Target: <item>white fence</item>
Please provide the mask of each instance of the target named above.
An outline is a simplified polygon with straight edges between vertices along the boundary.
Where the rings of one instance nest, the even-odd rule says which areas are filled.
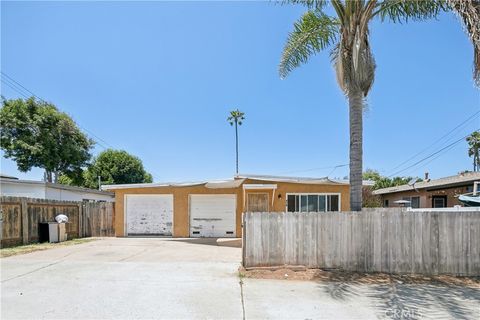
[[[454,211],[450,212],[420,211],[409,212],[399,209],[372,209],[358,212],[300,213],[245,213],[243,217],[243,266],[248,267],[290,265],[302,265],[313,268],[339,269],[362,272],[410,273],[431,275],[446,274],[472,276],[480,276],[480,211]]]

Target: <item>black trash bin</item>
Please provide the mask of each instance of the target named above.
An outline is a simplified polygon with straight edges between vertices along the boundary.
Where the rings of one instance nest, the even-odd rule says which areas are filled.
[[[38,237],[38,241],[41,243],[45,242],[49,242],[49,223],[47,222],[40,222],[38,228],[38,232],[39,236]]]
[[[38,239],[40,243],[45,242],[50,242],[52,243],[64,241],[66,240],[65,223],[51,222],[40,222],[39,225],[39,237]]]

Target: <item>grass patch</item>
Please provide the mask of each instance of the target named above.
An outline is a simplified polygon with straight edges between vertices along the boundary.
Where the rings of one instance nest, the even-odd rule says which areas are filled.
[[[98,238],[80,238],[74,239],[58,243],[40,243],[24,245],[0,249],[0,258],[10,257],[11,256],[29,253],[33,252],[38,251],[46,250],[55,248],[86,243],[93,241],[98,240]]]

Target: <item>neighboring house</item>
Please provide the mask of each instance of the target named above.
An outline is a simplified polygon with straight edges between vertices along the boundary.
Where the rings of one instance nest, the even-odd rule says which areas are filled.
[[[144,235],[159,235],[179,237],[240,237],[242,212],[256,211],[267,212],[301,211],[318,212],[349,210],[349,182],[331,180],[327,178],[305,178],[247,175],[241,175],[232,179],[220,181],[208,181],[189,183],[157,183],[114,185],[104,185],[101,189],[115,192],[116,202],[115,230],[117,236]]]
[[[0,178],[0,195],[3,196],[24,197],[57,200],[80,201],[103,201],[112,202],[115,200],[114,193],[110,192],[78,187],[70,186],[39,181],[23,180],[13,177],[8,177],[3,174]]]
[[[474,181],[480,181],[480,172],[466,172],[457,175],[433,180],[428,179],[428,173],[423,181],[419,181],[412,185],[405,185],[375,190],[373,193],[380,196],[384,207],[390,207],[405,206],[394,202],[401,200],[409,201],[406,206],[414,208],[433,208],[452,207],[458,205],[462,206],[462,204],[458,199],[459,195],[473,192]]]

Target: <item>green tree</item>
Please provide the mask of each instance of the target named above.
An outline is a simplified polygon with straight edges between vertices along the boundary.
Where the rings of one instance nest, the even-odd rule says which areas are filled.
[[[245,119],[245,113],[242,112],[237,109],[237,110],[230,111],[230,115],[227,119],[231,126],[235,125],[235,131],[236,151],[236,174],[238,175],[239,171],[238,150],[238,126],[242,125],[242,124]]]
[[[386,19],[396,22],[412,20],[421,20],[434,17],[443,9],[442,2],[430,0],[321,0],[289,0],[285,2],[305,4],[308,10],[294,25],[294,29],[289,35],[283,51],[279,68],[280,77],[284,78],[294,69],[306,62],[313,55],[332,46],[331,55],[339,85],[348,98],[350,119],[350,210],[359,211],[362,207],[363,112],[366,98],[372,86],[374,80],[375,62],[371,51],[369,39],[369,24],[375,18]],[[325,12],[325,8],[328,3],[332,5],[335,15],[331,16]]]
[[[98,177],[100,177],[102,184],[117,184],[140,183],[152,183],[152,175],[146,172],[140,159],[122,150],[117,150],[107,149],[98,155],[84,173],[84,186],[91,188],[98,188]]]
[[[363,174],[363,180],[368,180],[376,182],[377,181],[382,178],[379,172],[375,170],[371,169],[367,169]]]
[[[466,138],[469,147],[468,152],[469,157],[473,157],[473,171],[480,171],[480,157],[479,153],[480,147],[480,131],[476,131]]]
[[[85,186],[85,180],[84,176],[85,174],[85,170],[81,168],[78,168],[78,169],[71,171],[64,172],[60,175],[58,179],[58,183],[66,185],[76,186],[83,187]]]
[[[52,104],[32,98],[7,100],[2,98],[2,107],[0,111],[0,142],[1,148],[5,153],[5,157],[15,161],[19,171],[26,172],[33,167],[44,168],[46,180],[50,182],[57,182],[59,175],[63,172],[75,171],[85,166],[91,157],[90,150],[94,144],[93,140],[89,139],[77,126],[73,120],[66,114],[60,111]]]
[[[377,170],[367,169],[363,174],[363,180],[370,180],[375,182],[375,183],[372,189],[373,190],[408,184],[412,180],[416,178],[412,177],[395,177],[391,178],[382,176]]]

